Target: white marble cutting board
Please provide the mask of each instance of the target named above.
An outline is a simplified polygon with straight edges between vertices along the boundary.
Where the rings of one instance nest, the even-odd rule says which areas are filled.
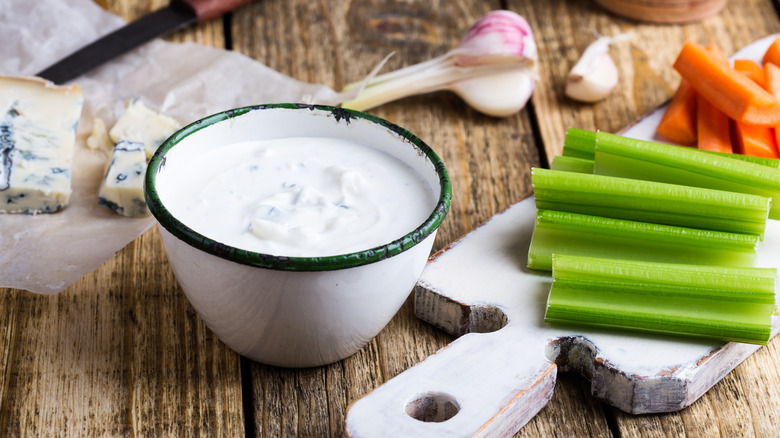
[[[590,379],[592,395],[624,411],[637,414],[676,411],[689,405],[757,349],[755,345],[736,343],[721,344],[697,340],[605,330],[560,327],[544,323],[543,316],[551,281],[550,274],[527,270],[526,261],[536,209],[532,196],[513,205],[432,257],[414,290],[416,316],[460,338],[422,362],[400,374],[354,403],[347,411],[345,433],[351,437],[397,436],[406,438],[444,436],[511,436],[545,406],[552,396],[557,370],[577,372]],[[757,266],[780,268],[780,222],[770,220],[758,253]],[[663,107],[625,130],[622,135],[638,138],[654,138],[655,129],[662,113]],[[761,55],[775,37],[771,36],[753,43],[733,56],[760,60]],[[773,336],[780,332],[780,318],[774,317]]]

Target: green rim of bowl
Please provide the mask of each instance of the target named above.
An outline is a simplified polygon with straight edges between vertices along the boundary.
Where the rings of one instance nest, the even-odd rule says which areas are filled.
[[[149,162],[144,182],[144,192],[146,201],[151,212],[163,228],[191,246],[221,258],[247,265],[277,270],[294,271],[317,271],[343,269],[370,264],[400,254],[421,242],[436,230],[448,212],[451,201],[451,183],[443,162],[427,144],[408,131],[390,122],[375,116],[354,110],[321,105],[285,104],[265,104],[234,109],[211,115],[182,128],[162,143]],[[337,123],[349,123],[354,119],[364,119],[382,126],[416,146],[433,164],[439,179],[440,192],[436,206],[424,222],[411,232],[387,244],[356,252],[339,255],[316,257],[290,257],[265,254],[237,248],[211,239],[193,230],[174,217],[163,204],[156,189],[156,178],[159,171],[165,166],[166,153],[188,136],[216,123],[242,116],[251,112],[269,109],[283,109],[326,112],[333,116]]]

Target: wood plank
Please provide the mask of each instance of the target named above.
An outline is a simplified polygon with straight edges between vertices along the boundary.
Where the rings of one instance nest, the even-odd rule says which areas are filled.
[[[2,331],[9,347],[4,357],[10,357],[5,367],[0,417],[3,432],[8,435],[35,436],[54,429],[78,435],[93,434],[121,435],[130,432],[155,435],[166,434],[178,435],[193,431],[212,436],[233,436],[243,433],[243,420],[239,357],[218,341],[196,316],[176,284],[160,251],[155,230],[141,237],[138,257],[133,243],[100,268],[58,295],[46,296],[20,291],[3,291],[4,299],[0,310],[9,316],[10,328]],[[133,267],[146,264],[164,269],[142,270]]]
[[[514,436],[518,438],[545,437],[575,437],[608,437],[612,436],[601,404],[593,401],[588,384],[579,376],[567,373],[559,373],[557,379],[553,396],[549,403],[528,423]]]
[[[233,436],[243,434],[244,428],[240,364],[240,357],[219,341],[196,314],[177,284],[161,246],[159,235],[155,227],[135,241],[136,265],[129,271],[134,275],[132,283],[136,286],[128,293],[132,301],[128,307],[129,321],[134,329],[128,334],[131,354],[126,358],[129,369],[128,382],[132,396],[130,400],[135,431],[144,435],[183,435],[191,432],[212,436]]]
[[[178,286],[166,261],[157,232],[154,228],[121,251],[116,256],[60,294],[47,296],[9,289],[0,290],[0,398],[0,436],[41,436],[56,432],[67,435],[172,435],[239,436],[245,434],[241,390],[240,357],[222,344],[197,317]],[[221,19],[168,37],[174,41],[196,41],[221,47],[224,43]],[[166,4],[160,1],[128,0],[103,2],[108,9],[130,20]]]
[[[165,40],[173,42],[195,42],[201,44],[217,47],[225,47],[224,30],[223,19],[215,19],[208,22],[190,27],[174,33],[166,37]],[[171,2],[167,0],[101,0],[97,2],[107,10],[118,15],[129,22],[137,19],[149,13],[166,6]],[[235,13],[242,13],[239,10]]]
[[[122,364],[125,352],[124,327],[114,322],[121,319],[125,290],[121,285],[121,277],[111,282],[112,272],[132,262],[125,253],[100,268],[102,275],[84,277],[65,292],[51,296],[37,295],[21,291],[14,292],[16,312],[9,344],[11,355],[7,363],[5,389],[0,421],[4,435],[13,436],[33,436],[54,430],[72,434],[119,434],[129,422],[125,401],[129,396],[125,383],[127,378],[126,369]]]

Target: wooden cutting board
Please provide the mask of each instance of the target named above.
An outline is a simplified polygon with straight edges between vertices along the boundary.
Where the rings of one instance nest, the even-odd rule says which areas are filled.
[[[527,270],[526,261],[536,210],[533,196],[509,207],[432,257],[415,289],[415,311],[418,317],[460,338],[422,362],[397,376],[354,403],[347,412],[345,433],[351,437],[388,436],[419,437],[442,436],[509,436],[517,431],[545,406],[552,396],[558,370],[580,373],[591,381],[592,396],[632,414],[671,412],[687,407],[756,350],[758,346],[738,343],[721,344],[685,338],[555,326],[544,323],[543,317],[551,282],[550,274]],[[780,222],[770,220],[758,253],[756,266],[780,268]],[[638,138],[653,138],[662,108],[623,131],[623,135]],[[758,59],[775,36],[760,40],[737,53],[735,57]],[[780,332],[780,318],[773,319],[773,336]]]

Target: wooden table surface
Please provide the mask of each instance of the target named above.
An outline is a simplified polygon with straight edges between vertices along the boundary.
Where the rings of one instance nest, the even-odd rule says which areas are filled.
[[[378,0],[258,0],[223,18],[169,36],[170,41],[193,41],[240,52],[296,79],[338,87],[360,78],[385,55],[395,50],[389,69],[425,60],[452,49],[474,21],[490,10],[506,8],[524,15],[536,33],[540,76],[531,103],[519,114],[502,120],[479,115],[451,93],[442,92],[408,98],[370,111],[409,129],[430,144],[445,161],[453,181],[453,204],[433,246],[436,251],[530,193],[530,167],[545,166],[560,150],[567,127],[616,131],[670,98],[680,79],[670,66],[685,39],[718,43],[728,55],[755,39],[780,31],[777,1],[763,0],[731,0],[719,15],[687,25],[638,24],[603,12],[592,1]],[[58,295],[42,296],[20,290],[0,289],[0,436],[329,436],[343,436],[345,411],[350,403],[448,344],[452,338],[415,318],[410,299],[383,331],[357,354],[329,366],[299,370],[273,368],[244,359],[224,346],[199,319],[178,286],[166,260],[156,228],[124,247],[117,256]],[[560,374],[553,399],[516,436],[617,436],[621,437],[740,436],[780,436],[780,341],[776,338],[723,379],[689,408],[671,414],[631,416],[592,399],[586,379]],[[596,33],[610,35],[632,30],[639,38],[611,49],[621,74],[617,89],[604,102],[593,105],[570,102],[563,95],[564,76]],[[164,5],[166,0],[107,0],[100,4],[129,21]]]

